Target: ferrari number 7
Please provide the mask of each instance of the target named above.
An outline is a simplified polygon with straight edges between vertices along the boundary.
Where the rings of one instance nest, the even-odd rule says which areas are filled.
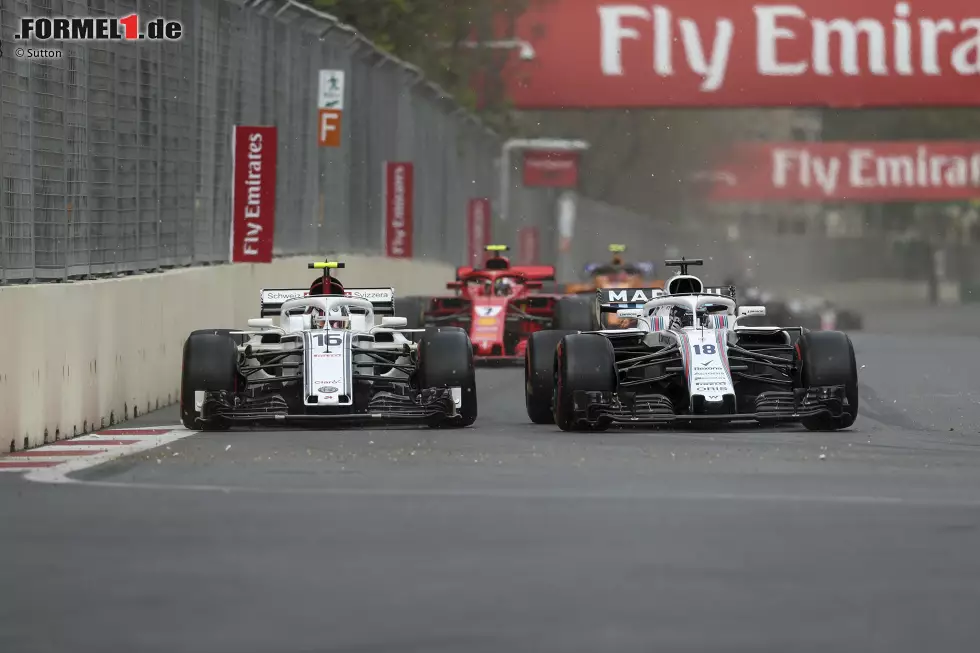
[[[343,342],[343,338],[339,336],[319,333],[321,334],[315,334],[311,337],[318,347],[331,346],[340,346]]]
[[[710,343],[705,345],[693,345],[695,355],[712,355],[716,353],[716,347]]]

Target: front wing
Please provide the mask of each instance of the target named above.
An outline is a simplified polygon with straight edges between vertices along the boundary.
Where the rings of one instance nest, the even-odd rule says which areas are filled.
[[[210,424],[247,424],[254,425],[265,424],[274,425],[316,423],[366,424],[370,423],[411,422],[423,423],[430,420],[461,419],[458,410],[459,398],[451,388],[432,388],[414,392],[395,385],[392,389],[376,392],[362,407],[347,407],[307,412],[302,408],[296,410],[297,402],[290,404],[282,394],[273,394],[252,398],[226,391],[206,391],[198,408],[202,422]]]
[[[677,413],[667,396],[657,394],[642,394],[627,392],[604,392],[576,391],[573,395],[573,414],[576,421],[588,424],[609,423],[627,426],[635,426],[677,423],[730,422],[747,421],[770,422],[798,422],[807,418],[823,416],[840,417],[848,412],[844,386],[823,386],[791,391],[771,391],[762,393],[756,398],[754,410],[750,412],[736,412],[729,410],[723,412],[696,414]]]

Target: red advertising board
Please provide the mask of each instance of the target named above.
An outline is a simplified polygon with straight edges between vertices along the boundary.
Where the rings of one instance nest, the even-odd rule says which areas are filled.
[[[514,61],[509,83],[510,98],[518,109],[681,107],[825,106],[845,108],[905,106],[980,106],[980,4],[975,0],[799,0],[777,3],[742,0],[663,0],[648,2],[616,0],[535,0],[519,21],[516,34],[534,49],[533,61]]]
[[[412,258],[413,252],[414,165],[408,162],[384,162],[384,214],[385,250],[386,256],[396,258]]]
[[[537,265],[539,258],[539,244],[538,229],[535,227],[523,227],[518,230],[519,255],[518,260],[518,265]]]
[[[713,170],[710,197],[714,201],[778,201],[782,200],[879,202],[884,201],[943,201],[971,199],[980,196],[980,141],[903,141],[899,142],[864,142],[788,143],[750,142],[736,144]]]
[[[491,206],[489,198],[471,198],[468,203],[467,216],[468,265],[476,267],[483,265],[486,259],[485,247],[490,244],[491,236]]]
[[[231,222],[230,257],[231,262],[254,263],[271,263],[273,253],[275,222],[277,149],[277,127],[235,125],[233,139],[233,159],[234,163],[232,197],[233,214]]]
[[[529,150],[524,152],[523,171],[523,186],[533,187],[572,188],[577,187],[578,183],[579,155],[576,151],[555,151]]]

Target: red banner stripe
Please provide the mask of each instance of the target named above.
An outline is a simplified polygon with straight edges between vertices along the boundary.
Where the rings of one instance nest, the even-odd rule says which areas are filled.
[[[828,142],[820,143],[792,142],[785,143],[747,142],[735,144],[712,171],[709,197],[715,201],[869,201],[942,201],[965,200],[980,196],[980,141],[902,141],[898,142]]]

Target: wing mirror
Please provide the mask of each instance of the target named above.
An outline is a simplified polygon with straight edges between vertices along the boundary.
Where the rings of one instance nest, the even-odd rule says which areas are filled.
[[[250,318],[247,323],[250,328],[257,329],[263,329],[272,328],[275,326],[272,318]]]
[[[615,312],[617,317],[623,319],[638,319],[644,317],[644,313],[643,309],[619,309]]]
[[[462,282],[456,281],[446,283],[446,288],[450,290],[461,290],[463,286]]]
[[[391,328],[395,329],[400,328],[406,328],[408,323],[407,317],[399,317],[383,316],[381,322],[381,326],[384,328]]]
[[[738,308],[737,313],[737,319],[750,316],[766,316],[766,308],[763,306],[743,306]]]

